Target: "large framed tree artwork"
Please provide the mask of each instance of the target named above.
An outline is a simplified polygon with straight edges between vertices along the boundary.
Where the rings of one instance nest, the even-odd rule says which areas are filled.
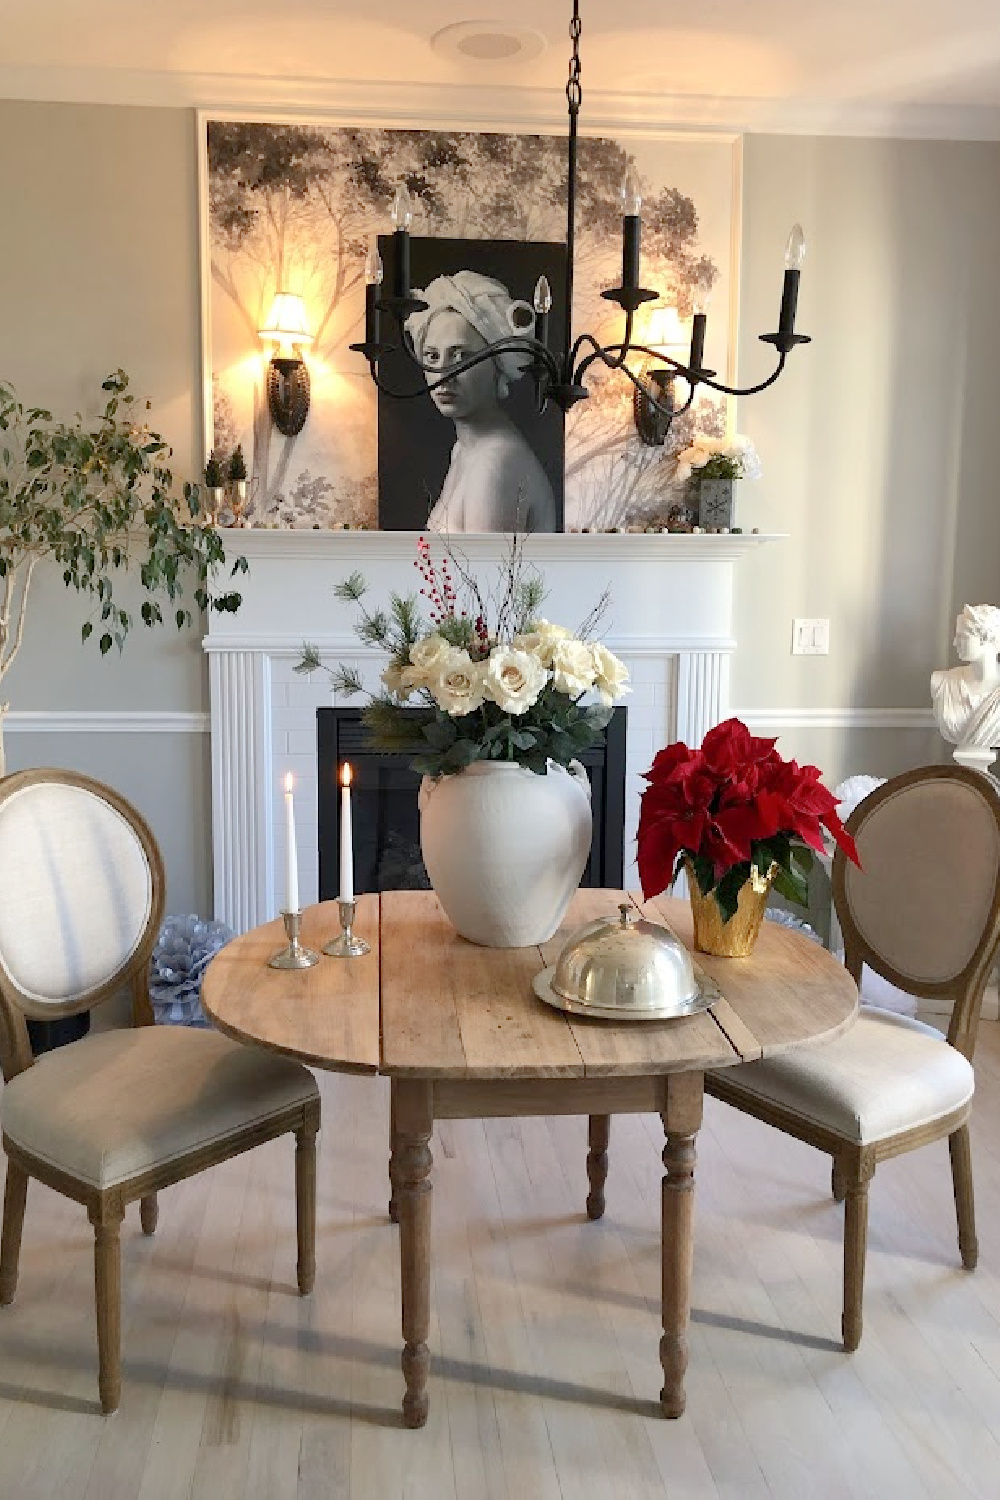
[[[508,529],[508,511],[470,504],[465,514],[455,499],[455,411],[425,393],[405,404],[379,397],[363,359],[348,347],[363,337],[366,255],[373,242],[388,252],[391,204],[398,184],[406,183],[413,203],[414,285],[434,283],[446,312],[471,289],[491,307],[530,300],[536,274],[544,270],[557,293],[565,273],[566,142],[562,133],[400,129],[203,117],[199,117],[202,200],[204,398],[206,447],[226,457],[240,443],[250,466],[254,524],[297,527]],[[739,141],[730,135],[688,136],[653,130],[583,136],[581,142],[573,324],[611,342],[622,317],[599,293],[620,278],[620,186],[630,165],[643,186],[643,281],[663,294],[637,317],[636,338],[683,359],[696,293],[712,288],[706,364],[732,375],[740,181]],[[595,372],[589,396],[564,419],[554,410],[538,415],[526,390],[497,370],[494,394],[511,437],[505,453],[535,529],[606,529],[638,523],[661,507],[673,456],[696,427],[722,435],[728,418],[723,401],[706,392],[674,426],[663,448],[644,444],[635,430],[630,382]],[[302,430],[285,436],[273,423],[267,397],[269,350],[259,336],[278,291],[301,297],[311,339],[306,352],[312,402]],[[432,343],[461,322],[434,319]]]

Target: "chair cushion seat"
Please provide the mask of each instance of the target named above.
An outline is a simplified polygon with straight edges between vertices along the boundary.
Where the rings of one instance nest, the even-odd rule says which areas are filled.
[[[289,1108],[319,1097],[313,1074],[295,1061],[235,1042],[216,1032],[157,1026],[98,1033],[47,1054],[4,1086],[0,1100],[0,1125],[10,1142],[87,1185],[104,1189],[123,1183],[155,1167],[165,1166],[200,1148],[219,1144],[246,1127],[262,1124]]]
[[[973,1068],[964,1056],[946,1042],[940,1032],[909,1017],[871,1007],[863,1007],[854,1026],[829,1042],[793,1049],[774,1058],[748,1063],[717,1075],[762,1101],[774,1103],[855,1143],[869,1144],[939,1119],[969,1103],[975,1090]]]

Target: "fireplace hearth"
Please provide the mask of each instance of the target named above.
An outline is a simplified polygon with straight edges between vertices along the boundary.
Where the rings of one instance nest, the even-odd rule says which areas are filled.
[[[339,854],[340,797],[337,782],[338,767],[346,760],[352,763],[355,853],[355,887],[357,892],[430,888],[420,853],[417,796],[421,777],[410,769],[405,755],[380,751],[368,743],[358,708],[318,708],[317,712],[319,900],[337,899],[340,887]],[[603,742],[579,757],[591,781],[595,836],[582,884],[588,887],[621,889],[624,878],[625,787],[627,708],[616,707]]]

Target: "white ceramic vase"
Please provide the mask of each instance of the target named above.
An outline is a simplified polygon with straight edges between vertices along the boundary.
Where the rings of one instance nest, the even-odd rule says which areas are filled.
[[[420,790],[421,848],[429,879],[451,923],[465,939],[489,947],[524,947],[548,941],[560,925],[589,858],[593,829],[590,784],[584,768],[574,761],[569,770],[550,762],[546,775],[538,775],[516,764],[478,761],[459,774],[433,779],[425,777]]]

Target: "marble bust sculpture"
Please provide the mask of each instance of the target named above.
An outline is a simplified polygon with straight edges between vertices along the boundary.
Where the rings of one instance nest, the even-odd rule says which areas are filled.
[[[954,645],[963,665],[934,672],[931,677],[932,706],[938,726],[944,738],[955,747],[955,760],[986,772],[995,759],[995,748],[1000,745],[1000,608],[990,605],[966,606],[957,618]]]

